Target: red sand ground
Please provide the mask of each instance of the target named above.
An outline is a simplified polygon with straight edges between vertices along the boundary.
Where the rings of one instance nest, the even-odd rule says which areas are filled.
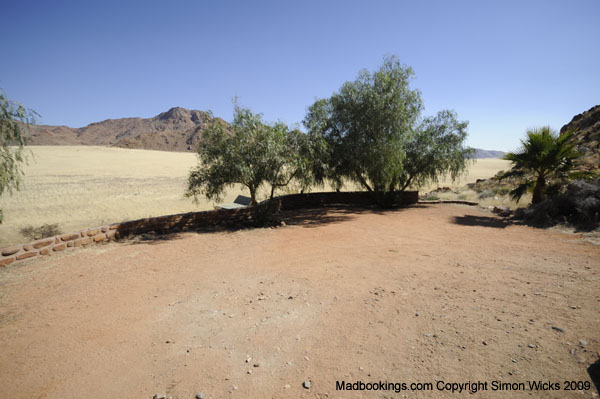
[[[598,360],[600,348],[600,246],[585,242],[576,235],[506,224],[494,215],[464,206],[434,205],[389,212],[335,210],[302,212],[284,228],[208,233],[187,233],[162,239],[111,244],[9,266],[0,271],[0,391],[5,398],[150,398],[158,392],[174,398],[192,398],[201,391],[209,398],[266,398],[529,397],[531,392],[488,392],[453,394],[435,390],[436,382],[488,381],[521,382],[536,380],[559,382],[561,391],[533,392],[536,397],[597,397],[596,389],[564,392],[564,380],[591,381],[586,368]],[[434,391],[402,391],[352,392],[336,391],[336,381],[432,382]],[[309,390],[301,386],[306,379],[312,383]]]

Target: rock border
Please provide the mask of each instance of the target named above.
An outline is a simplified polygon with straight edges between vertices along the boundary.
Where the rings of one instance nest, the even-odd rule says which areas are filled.
[[[220,209],[169,215],[147,218],[100,226],[76,231],[42,239],[23,244],[14,245],[0,249],[0,267],[37,256],[46,256],[72,248],[85,247],[125,238],[131,236],[152,232],[163,234],[197,229],[205,227],[221,227],[245,225],[253,222],[254,212],[253,208],[240,208],[236,209]],[[357,205],[362,206],[374,204],[373,195],[368,192],[322,192],[320,193],[292,194],[276,197],[273,201],[279,201],[278,208],[284,210],[290,210],[335,205]],[[405,191],[399,197],[401,205],[408,205],[418,203],[418,191]],[[263,201],[258,207],[269,206],[270,201]]]

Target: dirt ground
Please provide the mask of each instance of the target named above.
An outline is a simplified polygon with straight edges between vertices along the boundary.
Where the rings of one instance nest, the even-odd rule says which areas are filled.
[[[152,398],[156,393],[175,398],[193,398],[202,391],[205,398],[304,398],[555,397],[590,398],[598,395],[587,368],[598,361],[600,349],[600,248],[576,235],[509,224],[490,213],[473,208],[441,204],[385,212],[339,209],[305,211],[289,216],[286,228],[181,234],[72,251],[3,268],[0,273],[0,390],[5,398]],[[336,382],[375,382],[406,383],[407,390],[336,391]],[[560,391],[492,391],[492,380],[504,383],[558,382]],[[487,389],[473,394],[437,390],[439,383],[487,382]],[[565,380],[591,383],[590,390],[565,391]],[[410,390],[410,383],[433,383],[432,391]]]

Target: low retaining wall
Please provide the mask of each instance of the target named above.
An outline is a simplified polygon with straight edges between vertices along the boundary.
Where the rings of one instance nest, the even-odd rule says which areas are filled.
[[[362,206],[374,204],[375,200],[373,194],[369,192],[321,192],[317,193],[294,194],[277,197],[281,200],[281,210],[291,210],[306,207],[315,207],[333,205],[360,205]],[[398,194],[397,201],[399,205],[410,205],[418,202],[418,191],[406,191]]]
[[[91,228],[46,238],[25,244],[16,245],[0,249],[0,267],[22,260],[41,255],[48,255],[70,248],[83,247],[106,242],[148,232],[169,233],[215,226],[232,226],[247,225],[253,223],[253,208],[240,208],[238,209],[201,211],[141,219]],[[368,192],[324,192],[320,193],[293,194],[277,197],[281,210],[290,210],[335,205],[372,205],[374,201],[372,194]],[[399,202],[403,205],[410,205],[418,202],[418,191],[400,193]],[[269,206],[268,202],[263,202],[258,206]]]

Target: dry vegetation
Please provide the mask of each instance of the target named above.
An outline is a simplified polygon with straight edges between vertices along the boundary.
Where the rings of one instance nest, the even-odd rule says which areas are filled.
[[[19,231],[29,226],[36,227],[46,224],[57,224],[63,232],[109,223],[146,217],[200,210],[212,209],[215,204],[202,199],[198,205],[183,196],[188,171],[197,163],[196,154],[87,146],[35,146],[30,148],[33,154],[25,168],[24,186],[22,191],[0,198],[5,214],[4,224],[0,225],[0,247],[27,240]],[[476,180],[490,177],[500,170],[508,168],[508,162],[497,159],[482,159],[470,168],[468,175],[453,184],[447,181],[422,189],[423,193],[439,186],[459,187]],[[231,202],[236,196],[245,192],[239,187],[227,193],[224,202]],[[464,199],[473,199],[467,193]]]

